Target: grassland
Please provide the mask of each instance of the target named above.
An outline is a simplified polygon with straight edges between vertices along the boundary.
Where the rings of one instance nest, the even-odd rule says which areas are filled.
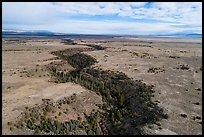
[[[8,39],[3,39],[3,88],[3,134],[108,134],[202,134],[202,86],[202,59],[201,44],[193,42],[177,42],[149,41],[117,40],[107,41],[109,40],[84,39],[86,44],[80,43],[81,39],[75,39],[76,43],[72,44],[63,43],[60,39],[22,39],[15,41]]]

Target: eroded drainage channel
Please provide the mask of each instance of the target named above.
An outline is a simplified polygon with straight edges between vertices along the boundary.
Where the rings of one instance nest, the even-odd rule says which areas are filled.
[[[163,113],[163,109],[159,108],[156,104],[151,101],[151,97],[153,96],[154,92],[151,86],[145,84],[140,81],[131,79],[125,74],[121,72],[116,72],[108,70],[103,70],[100,68],[92,67],[97,61],[96,59],[89,55],[82,53],[85,50],[104,50],[100,45],[94,46],[92,44],[92,47],[88,49],[69,49],[61,51],[56,51],[51,53],[57,56],[62,60],[66,61],[75,69],[69,72],[63,71],[58,71],[56,64],[49,68],[50,72],[57,78],[57,81],[62,83],[71,82],[78,84],[94,92],[98,95],[102,97],[103,104],[97,104],[99,110],[92,110],[91,115],[86,115],[84,120],[80,119],[76,120],[71,120],[64,122],[60,122],[47,116],[51,113],[58,107],[63,104],[70,104],[74,102],[76,97],[75,95],[65,98],[54,103],[50,100],[44,100],[44,102],[41,106],[37,106],[33,108],[27,108],[27,110],[21,117],[21,118],[15,126],[19,128],[26,128],[34,131],[34,134],[76,134],[99,135],[123,135],[127,134],[132,135],[132,134],[137,135],[145,134],[141,128],[147,124],[149,125],[156,124],[160,126],[159,121],[163,118],[168,118],[168,115]]]

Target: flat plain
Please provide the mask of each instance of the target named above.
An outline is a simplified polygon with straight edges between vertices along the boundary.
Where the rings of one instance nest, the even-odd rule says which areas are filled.
[[[34,134],[31,130],[10,129],[8,122],[17,120],[19,115],[24,112],[26,106],[32,107],[43,102],[42,99],[49,99],[57,101],[64,97],[68,97],[75,93],[77,97],[77,101],[68,107],[69,113],[58,117],[57,120],[61,121],[69,119],[77,119],[78,116],[84,118],[83,113],[90,114],[93,109],[97,109],[95,104],[102,103],[102,98],[95,93],[77,84],[69,82],[65,83],[56,83],[52,81],[53,77],[46,69],[46,65],[55,62],[63,62],[50,52],[55,51],[77,48],[90,48],[83,43],[90,44],[97,44],[106,48],[103,50],[83,51],[85,53],[92,56],[98,61],[94,66],[100,67],[104,70],[110,70],[123,72],[129,77],[135,80],[140,80],[148,85],[152,85],[155,92],[152,100],[168,114],[169,118],[161,120],[160,125],[153,124],[153,126],[146,125],[142,127],[146,134],[176,134],[180,135],[191,134],[202,134],[202,43],[201,39],[158,38],[130,38],[108,39],[74,38],[77,44],[73,45],[62,43],[62,39],[36,38],[3,38],[2,51],[2,134]],[[70,64],[66,64],[65,69],[70,70],[74,69]]]

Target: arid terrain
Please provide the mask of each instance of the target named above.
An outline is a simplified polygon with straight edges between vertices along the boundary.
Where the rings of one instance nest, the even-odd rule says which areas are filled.
[[[57,117],[58,122],[70,119],[76,120],[79,116],[84,120],[84,113],[90,114],[93,109],[98,109],[97,104],[102,104],[102,97],[91,91],[77,84],[69,82],[63,83],[59,83],[53,82],[53,77],[45,67],[52,62],[63,62],[50,52],[54,51],[77,48],[90,48],[83,43],[92,44],[98,44],[106,48],[103,50],[84,51],[83,53],[87,54],[93,57],[98,61],[94,66],[100,67],[104,70],[110,70],[123,72],[129,77],[135,80],[140,80],[148,85],[152,85],[155,92],[151,99],[169,115],[168,119],[161,119],[160,125],[153,124],[142,127],[146,134],[172,134],[185,135],[202,134],[202,43],[201,39],[186,39],[164,38],[156,38],[102,39],[83,39],[75,38],[76,44],[70,44],[62,43],[62,39],[36,38],[3,38],[2,51],[2,133],[6,135],[9,134],[33,134],[32,130],[20,130],[16,128],[11,129],[8,122],[15,121],[21,113],[26,110],[25,106],[32,107],[43,103],[42,99],[49,99],[56,101],[76,94],[76,101],[69,106],[62,106],[50,117],[54,117],[61,109],[63,111],[67,109],[68,112],[62,114]],[[71,70],[74,68],[69,64],[65,64],[63,69]]]

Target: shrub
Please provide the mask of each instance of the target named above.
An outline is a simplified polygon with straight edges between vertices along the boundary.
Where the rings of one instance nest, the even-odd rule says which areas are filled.
[[[157,121],[154,123],[159,126],[161,126],[161,124]]]
[[[10,127],[10,131],[13,131],[13,127]]]
[[[83,119],[80,117],[76,118],[80,121]]]
[[[129,78],[124,73],[118,72],[116,73],[110,70],[104,71],[101,69],[91,68],[90,66],[94,64],[96,60],[90,56],[82,53],[76,53],[64,54],[62,51],[58,53],[61,58],[67,61],[76,69],[64,75],[64,79],[71,82],[78,83],[87,88],[94,91],[98,94],[100,93],[103,101],[105,101],[102,107],[105,111],[105,113],[102,119],[104,118],[108,121],[102,122],[100,121],[99,125],[106,123],[111,124],[107,130],[102,131],[105,135],[105,131],[111,130],[109,128],[115,127],[117,123],[120,127],[123,120],[123,124],[124,123],[128,122],[123,116],[130,118],[130,121],[134,119],[133,125],[136,126],[141,125],[139,119],[144,117],[144,118],[141,124],[145,125],[148,121],[148,118],[153,118],[154,122],[158,123],[159,119],[159,114],[155,114],[154,118],[153,115],[154,111],[149,111],[148,106],[152,108],[154,106],[151,102],[152,93],[153,93],[152,87],[148,86],[140,81],[136,81]],[[97,113],[92,113],[87,118],[88,123],[84,125],[88,134],[98,134]],[[70,129],[72,130],[76,129],[79,125],[73,121],[70,124]],[[65,100],[67,104],[74,102],[77,98],[69,98]],[[149,72],[156,72],[156,70],[162,70],[159,68],[149,68]],[[56,131],[56,133],[65,134],[64,128],[62,131]],[[157,113],[163,113],[157,108],[155,108]],[[63,76],[58,75],[59,79]],[[135,111],[139,114],[134,114]],[[104,117],[109,116],[107,119]],[[165,114],[164,117],[168,117]],[[78,120],[82,120],[79,118],[78,116]],[[61,115],[60,113],[57,115]]]
[[[169,117],[168,113],[167,115],[166,113],[164,116],[165,119],[168,119]]]
[[[78,53],[74,54],[75,55],[69,57],[68,60],[69,63],[78,70],[80,70],[86,67],[93,65],[96,61],[96,59],[88,55],[81,53]]]
[[[181,114],[179,115],[185,118],[188,116],[185,114]]]
[[[40,134],[40,129],[38,128],[36,128],[34,134],[35,135],[36,133],[36,135]]]

